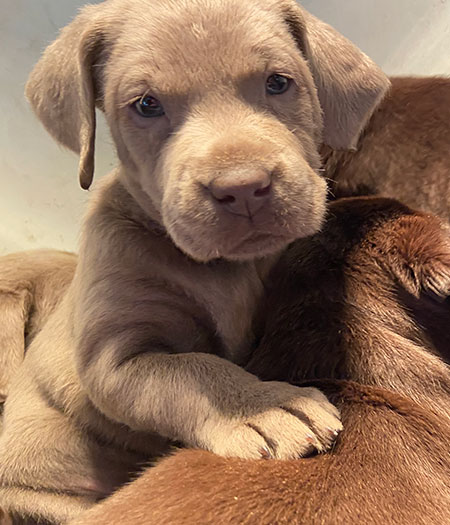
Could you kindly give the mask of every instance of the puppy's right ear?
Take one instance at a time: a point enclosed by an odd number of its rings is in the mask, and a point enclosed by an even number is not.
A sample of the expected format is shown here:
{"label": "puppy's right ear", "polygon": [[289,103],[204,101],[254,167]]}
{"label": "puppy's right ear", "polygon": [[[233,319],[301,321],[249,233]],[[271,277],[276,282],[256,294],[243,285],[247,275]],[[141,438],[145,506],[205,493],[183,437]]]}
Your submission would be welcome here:
{"label": "puppy's right ear", "polygon": [[323,142],[334,149],[356,149],[359,137],[363,129],[390,86],[390,81],[377,65],[359,49],[342,35],[327,24],[318,19],[298,5],[295,0],[277,0],[277,5],[281,10],[285,23],[307,62],[314,80],[323,114],[324,125]]}
{"label": "puppy's right ear", "polygon": [[95,107],[96,102],[101,96],[100,80],[101,72],[95,66],[102,55],[106,38],[107,17],[102,4],[85,7],[70,25],[62,30],[58,38],[48,47],[30,75],[26,87],[26,95],[37,115],[51,135],[59,142],[80,155],[79,172],[80,184],[83,189],[88,189],[92,182],[94,169],[95,128],[96,124]]}

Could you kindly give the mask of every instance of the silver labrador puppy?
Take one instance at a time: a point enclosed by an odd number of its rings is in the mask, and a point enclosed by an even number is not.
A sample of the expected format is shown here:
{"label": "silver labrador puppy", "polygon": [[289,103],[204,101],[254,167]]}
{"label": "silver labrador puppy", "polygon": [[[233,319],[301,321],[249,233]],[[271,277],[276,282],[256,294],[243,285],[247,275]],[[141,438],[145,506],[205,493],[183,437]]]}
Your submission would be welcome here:
{"label": "silver labrador puppy", "polygon": [[64,523],[128,480],[143,462],[164,452],[173,440],[225,456],[291,458],[328,448],[341,427],[338,412],[319,391],[276,382],[262,382],[242,369],[253,340],[252,317],[263,290],[263,278],[277,254],[292,240],[318,231],[325,215],[326,183],[319,175],[319,147],[322,142],[341,149],[355,147],[360,131],[390,84],[385,76],[366,56],[333,30],[301,9],[293,0],[111,0],[85,8],[46,51],[28,80],[27,95],[39,118],[58,141],[79,154],[81,187],[90,187],[94,168],[95,106],[105,112],[120,160],[118,169],[98,185],[84,223],[78,267],[69,291],[32,344],[10,389],[0,443],[0,507],[28,522],[39,519]]}

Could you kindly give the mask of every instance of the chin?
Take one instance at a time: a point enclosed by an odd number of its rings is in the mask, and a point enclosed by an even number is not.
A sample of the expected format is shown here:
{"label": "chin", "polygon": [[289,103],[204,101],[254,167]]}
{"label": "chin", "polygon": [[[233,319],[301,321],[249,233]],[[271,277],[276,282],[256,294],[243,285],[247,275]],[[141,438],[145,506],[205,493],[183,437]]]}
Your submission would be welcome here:
{"label": "chin", "polygon": [[232,261],[239,261],[241,262],[254,260],[273,255],[286,248],[294,239],[289,236],[283,235],[263,234],[259,233],[240,242],[232,248],[224,249],[221,250],[221,258]]}
{"label": "chin", "polygon": [[234,261],[246,261],[273,255],[285,249],[291,243],[298,239],[308,237],[317,233],[321,228],[323,224],[323,218],[319,218],[308,223],[302,223],[298,229],[277,231],[275,232],[253,232],[244,238],[233,244],[228,243],[224,247],[224,243],[217,243],[221,247],[221,258]]}
{"label": "chin", "polygon": [[315,217],[308,216],[308,220],[299,221],[297,217],[285,228],[272,224],[262,224],[250,229],[247,222],[236,222],[233,234],[230,235],[230,228],[226,230],[221,229],[214,232],[203,226],[199,228],[194,224],[184,224],[179,222],[173,227],[167,230],[174,243],[179,249],[196,262],[205,263],[218,259],[245,262],[273,255],[286,248],[289,244],[297,239],[311,236],[319,231],[323,223],[323,214],[317,213]]}

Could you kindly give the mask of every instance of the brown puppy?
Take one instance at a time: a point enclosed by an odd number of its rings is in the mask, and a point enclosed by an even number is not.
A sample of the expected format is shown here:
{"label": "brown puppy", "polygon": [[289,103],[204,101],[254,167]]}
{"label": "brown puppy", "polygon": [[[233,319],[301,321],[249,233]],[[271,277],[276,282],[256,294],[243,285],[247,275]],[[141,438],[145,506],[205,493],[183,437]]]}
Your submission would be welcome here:
{"label": "brown puppy", "polygon": [[264,288],[262,280],[275,255],[292,240],[318,231],[325,213],[326,183],[318,174],[320,163],[318,149],[322,140],[334,147],[351,147],[390,83],[382,72],[352,44],[289,0],[185,0],[111,0],[85,8],[46,51],[30,77],[26,92],[37,114],[56,139],[81,155],[80,178],[83,188],[92,183],[96,105],[105,112],[119,155],[120,167],[99,186],[85,220],[77,271],[66,296],[29,348],[5,404],[4,430],[0,438],[0,506],[22,517],[64,522],[112,491],[146,460],[165,451],[172,439],[226,456],[257,458],[268,456],[270,443],[277,440],[277,458],[289,458],[328,448],[341,426],[337,412],[320,391],[276,382],[263,382],[239,366],[248,358],[254,337],[251,320]]}
{"label": "brown puppy", "polygon": [[353,195],[366,195],[377,194],[395,198],[414,208],[431,212],[450,222],[450,78],[416,78],[392,78],[392,87],[372,117],[362,135],[357,150],[344,152],[333,150],[327,147],[323,149],[327,177],[331,179],[330,190],[336,198]]}
{"label": "brown puppy", "polygon": [[326,388],[341,410],[345,429],[331,453],[301,460],[256,462],[222,458],[202,451],[184,451],[166,459],[76,521],[76,525],[105,525],[119,522],[123,525],[164,524],[170,525],[227,524],[241,523],[259,525],[279,524],[332,525],[356,522],[363,524],[439,525],[450,521],[450,370],[447,364],[450,358],[450,233],[436,218],[415,212],[393,200],[373,198],[342,199],[333,204],[324,231],[309,240],[300,240],[290,247],[274,271],[264,336],[247,369],[267,380],[299,380],[323,379],[311,383]]}
{"label": "brown puppy", "polygon": [[76,264],[76,256],[72,253],[40,250],[13,254],[0,257],[0,404],[6,399],[11,378],[17,371],[25,356],[25,351],[57,305],[72,280]]}

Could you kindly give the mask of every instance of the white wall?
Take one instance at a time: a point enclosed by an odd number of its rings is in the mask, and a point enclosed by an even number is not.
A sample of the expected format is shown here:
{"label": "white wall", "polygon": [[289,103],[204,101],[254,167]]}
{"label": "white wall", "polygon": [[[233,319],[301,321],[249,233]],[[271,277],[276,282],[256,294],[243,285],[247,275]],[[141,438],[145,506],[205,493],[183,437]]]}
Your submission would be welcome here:
{"label": "white wall", "polygon": [[350,39],[379,64],[390,75],[405,75],[409,74],[424,75],[450,74],[450,2],[446,0],[302,0],[302,5],[320,18],[328,22]]}
{"label": "white wall", "polygon": [[[56,36],[58,29],[66,24],[73,16],[84,0],[0,0],[0,254],[26,248],[49,247],[75,249],[80,220],[87,194],[78,188],[76,156],[59,148],[43,129],[31,113],[23,96],[23,89],[28,74],[44,47]],[[303,5],[312,12],[335,27],[358,45],[390,74],[450,74],[450,2],[446,0],[303,0]],[[98,135],[96,176],[106,173],[115,164],[110,139],[103,124]]]}
{"label": "white wall", "polygon": [[[65,249],[75,249],[80,220],[88,194],[79,188],[77,178],[77,157],[54,142],[34,116],[23,95],[26,78],[44,48],[56,37],[58,30],[70,21],[84,0],[0,0],[0,254],[29,248],[50,247]],[[97,171],[99,175],[106,173],[114,166],[114,157],[110,139],[103,125],[100,131],[97,147]]]}

